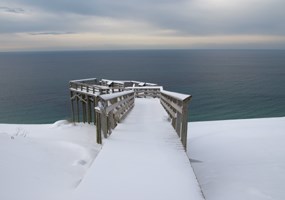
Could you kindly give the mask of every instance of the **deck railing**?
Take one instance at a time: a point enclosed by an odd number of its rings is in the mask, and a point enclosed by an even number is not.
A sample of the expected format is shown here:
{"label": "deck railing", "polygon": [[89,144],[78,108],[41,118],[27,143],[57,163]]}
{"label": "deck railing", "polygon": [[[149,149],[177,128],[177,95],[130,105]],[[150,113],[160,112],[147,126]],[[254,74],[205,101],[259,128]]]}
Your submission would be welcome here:
{"label": "deck railing", "polygon": [[97,137],[97,143],[101,144],[102,142],[101,133],[101,129],[103,132],[103,134],[106,139],[109,133],[110,135],[113,128],[114,129],[119,122],[126,116],[133,107],[134,105],[134,92],[132,91],[125,91],[123,92],[119,92],[111,94],[100,95],[99,98],[98,105],[95,109],[96,111],[96,115]]}
{"label": "deck railing", "polygon": [[151,97],[156,98],[160,97],[160,92],[162,89],[162,87],[160,86],[145,86],[143,87],[127,87],[126,90],[130,90],[134,91],[136,99],[137,98],[142,98]]}
{"label": "deck railing", "polygon": [[92,85],[99,85],[99,80],[98,82],[97,78],[89,78],[87,79],[73,80],[73,82],[78,82],[87,84]]}
{"label": "deck railing", "polygon": [[187,136],[188,116],[188,106],[189,102],[191,99],[191,95],[187,95],[179,93],[172,92],[166,91],[161,91],[160,100],[162,105],[168,114],[171,119],[171,122],[173,127],[176,131],[186,151],[187,147]]}
{"label": "deck railing", "polygon": [[[96,125],[97,133],[97,142],[102,144],[101,131],[106,138],[120,121],[124,118],[134,105],[134,98],[146,98],[150,97],[155,98],[159,98],[162,105],[168,114],[171,120],[171,124],[177,133],[185,149],[187,148],[187,136],[188,114],[188,105],[192,96],[163,90],[163,87],[155,84],[132,81],[115,81],[103,79],[99,82],[96,78],[90,79],[74,80],[69,82],[70,94],[71,98],[72,116],[73,121],[75,121],[75,113],[77,113],[77,121],[80,122],[80,109],[79,102],[82,102],[82,119],[84,123],[86,122],[91,123],[92,119]],[[74,102],[76,102],[76,107],[74,106]],[[133,87],[126,87],[131,85]]]}
{"label": "deck railing", "polygon": [[105,94],[109,93],[110,89],[109,87],[97,85],[91,85],[87,83],[72,81],[71,82],[70,80],[69,85],[70,90],[87,94]]}

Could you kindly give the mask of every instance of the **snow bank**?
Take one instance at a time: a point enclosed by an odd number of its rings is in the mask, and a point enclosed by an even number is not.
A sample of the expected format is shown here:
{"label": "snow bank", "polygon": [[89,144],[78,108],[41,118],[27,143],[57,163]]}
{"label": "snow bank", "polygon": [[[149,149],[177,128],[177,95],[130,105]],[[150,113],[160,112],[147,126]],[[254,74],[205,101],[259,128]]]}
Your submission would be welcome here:
{"label": "snow bank", "polygon": [[[169,124],[166,113],[162,115],[161,107],[157,106],[157,99],[139,99],[134,109],[122,124],[118,125],[111,137],[106,140],[102,151],[94,163],[93,161],[101,147],[95,143],[95,126],[80,123],[75,125],[66,121],[59,121],[53,124],[45,125],[20,125],[0,124],[0,200],[17,200],[21,199],[40,200],[99,199],[139,199],[193,199],[197,200],[202,198],[191,167],[175,132],[170,133],[172,129],[167,127],[165,123]],[[285,199],[284,185],[285,179],[285,117],[281,118],[219,121],[209,122],[197,122],[189,123],[188,131],[188,154],[191,159],[191,163],[207,200],[266,200],[270,199],[279,200]],[[144,106],[143,101],[152,106]]]}
{"label": "snow bank", "polygon": [[272,199],[277,200],[281,200],[285,199],[284,183],[285,181],[285,117],[280,118],[257,119],[243,120],[214,121],[210,122],[197,122],[189,123],[188,128],[188,153],[192,161],[192,165],[207,200],[267,200]]}
{"label": "snow bank", "polygon": [[47,199],[51,200],[56,198],[75,189],[80,182],[97,154],[100,148],[95,142],[95,135],[94,126],[81,124],[73,124],[66,121],[59,121],[55,123],[47,125],[24,125],[0,124],[0,191],[0,199],[7,200],[29,199],[30,200]]}

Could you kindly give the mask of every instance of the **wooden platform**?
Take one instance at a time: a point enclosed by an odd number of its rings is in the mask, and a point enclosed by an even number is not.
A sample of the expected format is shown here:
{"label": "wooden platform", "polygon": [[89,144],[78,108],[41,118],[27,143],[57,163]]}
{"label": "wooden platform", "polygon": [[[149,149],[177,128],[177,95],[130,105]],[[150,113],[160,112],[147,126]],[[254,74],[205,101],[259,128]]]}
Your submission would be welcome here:
{"label": "wooden platform", "polygon": [[[112,130],[116,128],[117,124],[123,120],[135,105],[135,99],[142,98],[159,98],[162,106],[168,114],[170,123],[175,130],[181,141],[185,150],[187,149],[187,134],[188,112],[188,105],[192,95],[183,94],[164,90],[162,86],[158,86],[152,83],[147,83],[135,81],[114,81],[105,79],[99,80],[95,78],[88,79],[76,80],[70,81],[69,87],[72,112],[72,121],[80,122],[81,117],[83,122],[91,123],[93,122],[96,126],[96,131],[97,143],[102,144],[102,133],[106,139],[112,132]],[[152,119],[155,120],[155,115]]]}

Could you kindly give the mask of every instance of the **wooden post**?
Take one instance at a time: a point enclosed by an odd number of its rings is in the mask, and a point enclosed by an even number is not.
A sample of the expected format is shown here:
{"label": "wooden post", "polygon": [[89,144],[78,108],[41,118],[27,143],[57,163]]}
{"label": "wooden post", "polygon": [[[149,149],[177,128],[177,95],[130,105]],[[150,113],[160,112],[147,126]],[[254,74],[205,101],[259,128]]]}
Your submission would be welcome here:
{"label": "wooden post", "polygon": [[85,98],[84,94],[83,96],[82,94],[82,107],[83,113],[82,117],[83,119],[83,123],[87,122],[86,121],[86,105],[84,101],[83,101]]}
{"label": "wooden post", "polygon": [[[78,123],[80,122],[80,112],[79,112],[79,99],[78,99],[79,97],[78,96],[76,97],[76,103],[77,103],[77,121],[78,121]],[[77,94],[78,95],[78,94]]]}
{"label": "wooden post", "polygon": [[96,118],[97,114],[96,116],[96,110],[94,108],[96,108],[98,105],[98,98],[96,97],[94,97],[93,101],[93,105],[94,107],[93,106],[94,111],[94,125],[96,125]]}
{"label": "wooden post", "polygon": [[183,101],[182,114],[182,121],[181,134],[180,138],[181,136],[181,141],[184,147],[185,151],[187,150],[187,136],[188,120],[188,104],[190,100],[191,99],[187,99]]}
{"label": "wooden post", "polygon": [[102,100],[99,102],[98,103],[101,113],[100,118],[101,116],[101,128],[103,132],[104,138],[107,138],[108,130],[108,119],[106,111],[107,102],[106,102]]}
{"label": "wooden post", "polygon": [[101,112],[100,108],[96,107],[95,108],[96,118],[95,122],[96,120],[96,128],[97,142],[98,144],[102,144],[102,140],[101,129]]}
{"label": "wooden post", "polygon": [[179,137],[181,138],[181,127],[182,119],[180,118],[183,118],[179,112],[177,112],[176,122],[175,127],[175,129]]}
{"label": "wooden post", "polygon": [[88,124],[90,124],[92,120],[91,107],[91,103],[88,95],[86,95],[87,99],[87,120]]}
{"label": "wooden post", "polygon": [[101,112],[101,127],[103,131],[104,138],[107,138],[108,130],[108,121],[107,116],[104,110],[102,111]]}
{"label": "wooden post", "polygon": [[[74,109],[74,99],[71,99],[71,104],[72,114],[72,122],[74,123],[75,122]],[[73,93],[71,90],[70,93],[71,98],[73,97]]]}

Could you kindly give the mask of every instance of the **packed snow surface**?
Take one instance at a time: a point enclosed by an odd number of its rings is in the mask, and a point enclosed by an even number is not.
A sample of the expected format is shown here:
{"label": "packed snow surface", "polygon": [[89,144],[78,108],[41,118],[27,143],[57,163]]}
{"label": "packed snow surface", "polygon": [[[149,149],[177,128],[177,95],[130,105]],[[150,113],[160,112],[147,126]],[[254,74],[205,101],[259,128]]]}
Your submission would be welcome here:
{"label": "packed snow surface", "polygon": [[191,199],[196,200],[203,200],[201,192],[188,158],[178,137],[167,118],[167,113],[165,112],[158,99],[136,99],[134,108],[123,122],[117,126],[110,137],[105,142],[101,151],[74,194],[71,195],[70,199],[99,200],[113,200],[117,199],[130,200],[187,200]]}
{"label": "packed snow surface", "polygon": [[207,200],[285,200],[285,194],[284,186],[285,180],[285,117],[279,118],[255,119],[203,122],[188,123],[188,153],[192,161],[192,165]]}
{"label": "packed snow surface", "polygon": [[74,125],[65,121],[59,121],[55,123],[47,125],[24,125],[0,124],[0,200],[52,200],[74,190],[82,180],[86,172],[99,151],[101,147],[95,143],[95,135],[94,126],[80,124]]}
{"label": "packed snow surface", "polygon": [[103,147],[96,144],[95,126],[86,124],[73,124],[66,121],[59,121],[53,124],[43,125],[34,125],[0,124],[0,199],[7,200],[70,200],[74,199],[95,200],[131,199],[140,200],[177,200],[189,199],[198,200],[203,199],[195,176],[192,169],[193,167],[204,194],[207,200],[285,200],[284,188],[285,176],[285,118],[276,118],[203,122],[188,123],[188,154],[191,160],[192,167],[176,134],[169,122],[167,115],[157,99],[136,99],[134,108],[123,122],[118,125],[109,138],[103,141]]}

